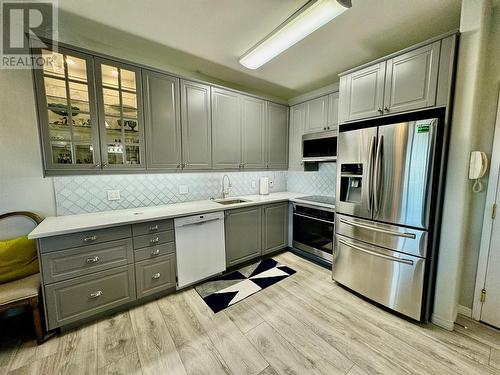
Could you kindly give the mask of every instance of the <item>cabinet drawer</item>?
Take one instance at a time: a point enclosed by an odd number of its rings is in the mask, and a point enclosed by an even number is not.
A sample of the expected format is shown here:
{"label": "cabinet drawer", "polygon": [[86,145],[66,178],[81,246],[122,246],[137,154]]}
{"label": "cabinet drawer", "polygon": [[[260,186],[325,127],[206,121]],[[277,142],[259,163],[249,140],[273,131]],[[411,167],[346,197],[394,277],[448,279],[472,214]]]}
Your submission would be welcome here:
{"label": "cabinet drawer", "polygon": [[119,267],[113,269],[100,272],[45,286],[45,293],[47,312],[48,326],[50,330],[85,318],[93,316],[110,309],[135,300],[136,293],[134,279],[134,267],[131,263],[130,265]]}
{"label": "cabinet drawer", "polygon": [[136,271],[136,275],[137,297],[139,298],[175,287],[175,254],[172,254],[164,256],[155,259],[147,260],[136,263],[135,267]]}
{"label": "cabinet drawer", "polygon": [[169,254],[175,253],[175,243],[173,242],[163,244],[144,248],[135,250],[135,261],[138,261],[150,259],[155,259],[162,256]]}
{"label": "cabinet drawer", "polygon": [[165,243],[174,241],[174,230],[169,230],[171,231],[166,231],[153,234],[149,234],[135,237],[133,239],[134,248],[136,249],[140,248],[149,247]]}
{"label": "cabinet drawer", "polygon": [[122,266],[133,262],[133,251],[131,239],[123,239],[104,243],[48,253],[41,256],[41,260],[44,282],[49,283],[60,281],[119,266]]}
{"label": "cabinet drawer", "polygon": [[43,253],[49,252],[57,250],[73,248],[88,245],[121,239],[131,237],[131,228],[128,226],[121,226],[82,232],[56,236],[39,239],[40,252]]}
{"label": "cabinet drawer", "polygon": [[169,230],[173,230],[173,222],[172,218],[167,220],[155,221],[140,223],[132,225],[132,231],[134,236],[149,234]]}

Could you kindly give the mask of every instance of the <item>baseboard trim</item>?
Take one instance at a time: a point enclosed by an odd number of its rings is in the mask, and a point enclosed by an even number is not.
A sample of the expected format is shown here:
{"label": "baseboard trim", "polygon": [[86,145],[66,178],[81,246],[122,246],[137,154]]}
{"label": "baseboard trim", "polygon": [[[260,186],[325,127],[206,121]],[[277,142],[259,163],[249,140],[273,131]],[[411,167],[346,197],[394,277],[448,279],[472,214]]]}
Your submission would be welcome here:
{"label": "baseboard trim", "polygon": [[454,321],[446,319],[443,318],[436,315],[437,314],[432,314],[431,318],[431,322],[436,325],[449,331],[453,331],[454,329]]}
{"label": "baseboard trim", "polygon": [[462,305],[458,305],[457,307],[457,311],[459,315],[460,314],[469,318],[472,318],[472,309],[468,307]]}

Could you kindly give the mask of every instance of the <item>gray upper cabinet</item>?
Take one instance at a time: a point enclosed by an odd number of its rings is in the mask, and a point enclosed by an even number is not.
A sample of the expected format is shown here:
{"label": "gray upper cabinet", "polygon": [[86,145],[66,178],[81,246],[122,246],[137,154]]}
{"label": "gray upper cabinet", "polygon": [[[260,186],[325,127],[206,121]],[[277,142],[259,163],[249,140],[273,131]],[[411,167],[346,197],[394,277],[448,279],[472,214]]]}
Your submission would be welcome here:
{"label": "gray upper cabinet", "polygon": [[385,70],[385,61],[341,77],[340,84],[340,121],[348,121],[377,116],[383,113]]}
{"label": "gray upper cabinet", "polygon": [[328,95],[305,102],[306,110],[306,114],[305,127],[304,132],[306,133],[319,132],[327,130],[328,122]]}
{"label": "gray upper cabinet", "polygon": [[301,103],[293,106],[290,109],[290,125],[289,148],[289,170],[303,170],[302,161],[302,136],[304,132],[305,116],[305,103]]}
{"label": "gray upper cabinet", "polygon": [[288,107],[270,102],[267,102],[267,167],[271,169],[284,169],[288,168]]}
{"label": "gray upper cabinet", "polygon": [[125,170],[130,169],[145,169],[144,134],[141,70],[134,66],[106,59],[95,58],[96,89],[99,112],[101,155],[103,169]]}
{"label": "gray upper cabinet", "polygon": [[440,47],[441,42],[438,41],[434,43],[417,49],[393,58],[387,61],[384,106],[384,112],[388,113],[392,113],[405,111],[434,106],[436,102],[436,96],[438,76]]}
{"label": "gray upper cabinet", "polygon": [[89,55],[59,47],[57,53],[44,49],[33,50],[35,54],[52,58],[53,64],[44,65],[43,69],[35,69],[34,74],[40,131],[42,138],[42,151],[45,170],[47,174],[58,174],[74,171],[100,171],[101,165],[101,155],[99,149],[99,134],[97,108],[95,93],[93,57]]}
{"label": "gray upper cabinet", "polygon": [[261,169],[266,167],[266,102],[263,100],[246,96],[241,96],[241,113],[242,117],[241,126],[241,131],[242,138],[241,140],[242,148],[241,167],[247,169]]}
{"label": "gray upper cabinet", "polygon": [[210,86],[185,80],[181,80],[181,113],[182,135],[182,152],[183,168],[188,169],[210,169],[212,166],[212,138]]}
{"label": "gray upper cabinet", "polygon": [[229,267],[261,255],[262,245],[262,209],[259,205],[255,207],[245,208],[226,211],[225,216],[225,231],[226,261],[227,267]]}
{"label": "gray upper cabinet", "polygon": [[150,71],[143,70],[144,94],[144,105],[147,160],[147,165],[148,169],[154,169],[179,170],[181,166],[181,129],[180,122],[179,79],[171,76]]}
{"label": "gray upper cabinet", "polygon": [[212,156],[214,169],[236,169],[240,167],[241,161],[241,116],[240,95],[230,91],[212,87],[211,89],[212,103]]}
{"label": "gray upper cabinet", "polygon": [[288,234],[288,202],[283,202],[281,203],[273,204],[264,206],[262,210],[263,212],[262,254],[270,253],[284,248],[287,246]]}
{"label": "gray upper cabinet", "polygon": [[333,130],[338,129],[338,121],[339,99],[339,94],[340,93],[336,92],[328,95],[328,107],[327,126],[327,130]]}

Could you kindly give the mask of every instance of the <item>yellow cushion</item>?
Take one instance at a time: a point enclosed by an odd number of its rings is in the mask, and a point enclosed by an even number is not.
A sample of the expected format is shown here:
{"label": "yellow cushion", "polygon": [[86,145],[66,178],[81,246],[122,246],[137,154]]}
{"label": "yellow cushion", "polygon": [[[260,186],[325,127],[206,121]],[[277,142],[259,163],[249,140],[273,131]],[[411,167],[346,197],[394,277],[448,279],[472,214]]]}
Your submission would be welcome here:
{"label": "yellow cushion", "polygon": [[26,235],[9,240],[0,241],[0,283],[3,283],[22,278],[39,272],[39,269],[36,250],[36,244],[34,240],[29,240]]}

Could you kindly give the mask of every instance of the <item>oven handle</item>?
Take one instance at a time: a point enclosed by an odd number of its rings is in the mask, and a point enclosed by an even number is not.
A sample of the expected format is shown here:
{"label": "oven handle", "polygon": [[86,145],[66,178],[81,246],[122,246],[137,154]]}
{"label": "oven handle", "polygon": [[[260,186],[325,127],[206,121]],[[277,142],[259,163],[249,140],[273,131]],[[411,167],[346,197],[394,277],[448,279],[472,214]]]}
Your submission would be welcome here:
{"label": "oven handle", "polygon": [[362,252],[375,256],[385,259],[405,264],[409,265],[413,265],[414,264],[413,260],[403,258],[399,258],[383,254],[363,248],[347,242],[341,239],[338,239],[339,243],[343,244],[347,246]]}
{"label": "oven handle", "polygon": [[329,221],[317,218],[310,216],[297,213],[294,212],[293,214],[294,216],[298,216],[314,220],[334,225],[334,222]]}
{"label": "oven handle", "polygon": [[412,239],[416,239],[416,235],[415,234],[406,232],[402,233],[389,230],[375,227],[368,225],[354,222],[341,218],[339,221],[342,223],[352,226],[370,230],[390,235],[392,236],[408,238]]}

